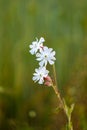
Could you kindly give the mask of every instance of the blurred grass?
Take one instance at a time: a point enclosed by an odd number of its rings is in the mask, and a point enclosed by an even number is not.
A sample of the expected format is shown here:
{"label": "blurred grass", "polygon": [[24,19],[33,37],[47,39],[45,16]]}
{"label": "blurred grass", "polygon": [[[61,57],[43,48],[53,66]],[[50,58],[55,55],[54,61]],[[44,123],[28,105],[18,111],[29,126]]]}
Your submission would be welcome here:
{"label": "blurred grass", "polygon": [[[32,75],[34,71],[34,69],[38,66],[33,56],[28,53],[29,49],[28,47],[35,38],[36,37],[40,38],[42,36],[46,39],[45,46],[53,47],[56,52],[56,67],[59,85],[60,90],[62,94],[67,100],[68,103],[75,102],[76,106],[72,117],[74,126],[74,130],[86,130],[87,128],[86,121],[87,123],[87,100],[86,102],[87,96],[86,92],[87,90],[87,57],[87,0],[70,0],[72,1],[66,0],[67,1],[61,0],[43,0],[45,1],[39,0],[17,0],[13,1],[9,0],[0,0],[0,130],[15,130],[13,129],[22,130],[49,130],[53,129],[57,130],[58,129],[63,130],[65,125],[66,119],[62,112],[61,112],[56,115],[53,111],[56,107],[58,103],[55,95],[52,89],[50,88],[43,87],[33,83],[32,79]],[[37,114],[33,117],[28,113],[33,112]]]}

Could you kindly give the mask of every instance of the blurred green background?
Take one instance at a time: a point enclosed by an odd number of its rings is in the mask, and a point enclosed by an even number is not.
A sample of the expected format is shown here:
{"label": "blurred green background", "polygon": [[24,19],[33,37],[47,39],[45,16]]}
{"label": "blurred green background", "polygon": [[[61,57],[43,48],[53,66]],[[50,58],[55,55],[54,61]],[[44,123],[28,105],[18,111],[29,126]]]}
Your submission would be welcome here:
{"label": "blurred green background", "polygon": [[[47,87],[42,85],[34,84],[32,80],[32,75],[34,70],[37,66],[37,62],[35,61],[35,57],[29,54],[29,46],[35,39],[37,37],[39,38],[43,36],[46,41],[44,44],[49,47],[53,47],[56,52],[56,67],[57,77],[61,94],[66,100],[68,104],[75,103],[75,108],[72,115],[72,121],[74,126],[74,130],[87,130],[87,0],[0,0],[0,130],[61,130],[65,130],[65,125],[67,121],[65,114],[61,111],[57,114],[55,110],[58,105],[57,99],[54,92],[51,87]],[[51,67],[48,68],[51,70]]]}

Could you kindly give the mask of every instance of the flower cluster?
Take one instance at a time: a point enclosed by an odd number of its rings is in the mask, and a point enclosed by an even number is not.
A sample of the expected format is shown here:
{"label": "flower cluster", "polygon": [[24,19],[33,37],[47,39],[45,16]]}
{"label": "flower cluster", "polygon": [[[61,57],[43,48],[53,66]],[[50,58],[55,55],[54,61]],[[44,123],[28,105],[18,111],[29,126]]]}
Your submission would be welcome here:
{"label": "flower cluster", "polygon": [[33,41],[31,45],[29,45],[30,50],[29,51],[33,56],[35,53],[36,57],[36,60],[39,61],[39,68],[35,69],[35,73],[33,75],[33,79],[32,77],[33,81],[37,82],[37,80],[39,84],[43,84],[44,82],[45,81],[46,81],[45,84],[46,85],[50,86],[50,82],[51,80],[49,76],[48,75],[49,72],[46,68],[48,62],[50,65],[53,65],[56,59],[55,56],[55,50],[54,52],[52,48],[48,48],[47,46],[43,46],[43,44],[45,41],[45,40],[42,36],[39,41],[36,37],[36,41]]}

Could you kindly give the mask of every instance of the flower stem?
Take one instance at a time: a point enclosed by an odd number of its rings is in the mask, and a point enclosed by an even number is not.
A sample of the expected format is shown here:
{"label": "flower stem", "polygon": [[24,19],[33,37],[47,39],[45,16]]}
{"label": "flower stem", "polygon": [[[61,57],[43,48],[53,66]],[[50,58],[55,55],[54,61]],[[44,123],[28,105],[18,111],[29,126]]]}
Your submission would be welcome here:
{"label": "flower stem", "polygon": [[71,120],[71,114],[73,110],[74,106],[75,105],[71,105],[71,108],[69,108],[66,104],[65,100],[62,99],[60,95],[60,93],[57,87],[58,86],[57,83],[57,78],[56,74],[55,65],[53,65],[53,70],[54,82],[52,84],[53,90],[54,88],[55,94],[56,94],[59,101],[59,107],[64,110],[65,115],[66,114],[68,122],[67,127],[68,130],[73,130],[73,128]]}

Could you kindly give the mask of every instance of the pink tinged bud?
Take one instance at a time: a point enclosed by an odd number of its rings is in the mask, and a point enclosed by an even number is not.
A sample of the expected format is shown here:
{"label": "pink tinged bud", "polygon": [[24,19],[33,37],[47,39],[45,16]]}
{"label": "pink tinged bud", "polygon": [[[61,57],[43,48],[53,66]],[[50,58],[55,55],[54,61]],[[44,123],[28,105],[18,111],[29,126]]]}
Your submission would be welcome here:
{"label": "pink tinged bud", "polygon": [[52,86],[52,83],[47,81],[43,84],[49,87]]}
{"label": "pink tinged bud", "polygon": [[51,82],[52,82],[52,80],[50,76],[46,76],[45,78],[44,76],[44,80]]}
{"label": "pink tinged bud", "polygon": [[48,77],[44,77],[44,78],[45,83],[43,83],[47,86],[52,86],[52,80],[50,76],[46,76]]}

